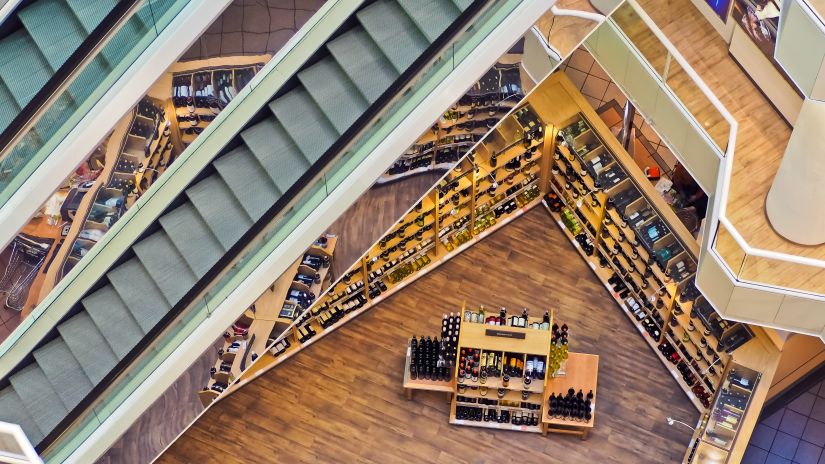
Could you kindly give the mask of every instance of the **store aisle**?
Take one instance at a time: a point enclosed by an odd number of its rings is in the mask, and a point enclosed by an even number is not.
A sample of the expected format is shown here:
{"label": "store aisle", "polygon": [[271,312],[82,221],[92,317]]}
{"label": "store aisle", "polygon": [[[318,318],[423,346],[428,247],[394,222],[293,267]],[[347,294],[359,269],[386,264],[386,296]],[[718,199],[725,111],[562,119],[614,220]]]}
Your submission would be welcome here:
{"label": "store aisle", "polygon": [[[680,462],[690,437],[689,430],[667,426],[665,419],[668,415],[692,424],[699,418],[696,410],[543,209],[537,208],[432,272],[357,319],[214,406],[157,462],[164,463],[185,462],[540,462],[544,463],[599,462]],[[495,431],[448,425],[448,404],[441,395],[417,393],[414,401],[405,401],[401,387],[405,346],[410,335],[433,335],[443,313],[458,309],[465,300],[471,305],[505,305],[513,310],[526,306],[536,312],[550,305],[557,310],[557,320],[571,325],[571,350],[600,355],[599,401],[594,432],[586,442],[570,437]]]}

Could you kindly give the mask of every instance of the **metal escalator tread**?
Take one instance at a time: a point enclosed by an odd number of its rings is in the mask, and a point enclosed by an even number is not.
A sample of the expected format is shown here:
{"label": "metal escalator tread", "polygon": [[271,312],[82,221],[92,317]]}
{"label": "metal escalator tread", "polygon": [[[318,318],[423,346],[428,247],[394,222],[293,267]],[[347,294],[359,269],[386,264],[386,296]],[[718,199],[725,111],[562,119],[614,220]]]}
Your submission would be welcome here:
{"label": "metal escalator tread", "polygon": [[57,70],[79,46],[88,35],[69,7],[63,0],[38,0],[20,11],[18,15],[24,26],[45,57],[52,69]]}
{"label": "metal escalator tread", "polygon": [[93,388],[91,381],[86,376],[77,360],[73,355],[64,341],[59,337],[34,352],[34,356],[39,366],[64,405],[69,411],[76,406]]}
{"label": "metal escalator tread", "polygon": [[165,231],[161,229],[141,240],[132,247],[136,255],[165,297],[173,305],[179,301],[195,284],[198,279],[190,268]]}
{"label": "metal escalator tread", "polygon": [[172,305],[168,302],[147,272],[145,268],[138,260],[130,259],[108,272],[107,277],[112,287],[126,306],[144,333],[148,333],[168,312]]}
{"label": "metal escalator tread", "polygon": [[82,311],[58,326],[57,329],[61,336],[80,365],[82,369],[93,385],[97,385],[116,365],[118,360],[111,348],[86,311]]}
{"label": "metal escalator tread", "polygon": [[279,121],[273,116],[261,121],[241,132],[241,137],[246,145],[262,166],[267,174],[281,193],[286,192],[311,166]]}
{"label": "metal escalator tread", "polygon": [[392,64],[363,28],[359,26],[345,33],[327,44],[327,48],[344,71],[355,85],[367,99],[371,103],[375,102],[390,86],[400,76]]}
{"label": "metal escalator tread", "polygon": [[0,76],[21,108],[25,106],[43,86],[53,73],[52,69],[27,32],[21,29],[0,40]]}
{"label": "metal escalator tread", "polygon": [[326,56],[315,64],[298,73],[298,77],[310,95],[338,132],[343,133],[366,111],[369,105],[366,99],[332,56]]}
{"label": "metal escalator tread", "polygon": [[429,45],[428,40],[395,0],[379,0],[358,12],[357,17],[364,28],[392,63],[399,73],[403,73],[424,51]]}
{"label": "metal escalator tread", "polygon": [[310,163],[315,163],[328,148],[337,140],[340,135],[309,94],[304,87],[297,87],[276,100],[269,103],[270,108],[289,135]]}
{"label": "metal escalator tread", "polygon": [[98,26],[108,13],[112,11],[118,0],[65,0],[68,5],[73,12],[75,16],[87,32],[90,33]]}
{"label": "metal escalator tread", "polygon": [[247,146],[241,145],[213,162],[216,169],[220,175],[227,184],[246,212],[255,222],[280,198],[281,194],[255,157]]}
{"label": "metal escalator tread", "polygon": [[43,371],[37,363],[31,363],[10,377],[10,382],[21,399],[24,407],[28,410],[29,414],[41,430],[52,430],[69,412],[57,394]]}
{"label": "metal escalator tread", "polygon": [[19,114],[20,108],[12,95],[1,79],[0,81],[0,132],[4,131],[15,117]]}
{"label": "metal escalator tread", "polygon": [[253,223],[229,188],[219,175],[215,173],[200,181],[186,190],[186,194],[199,213],[223,247],[227,250],[232,247],[245,232],[250,229]]}
{"label": "metal escalator tread", "polygon": [[475,0],[452,0],[455,5],[462,11],[466,10],[473,2]]}
{"label": "metal escalator tread", "polygon": [[450,0],[397,0],[402,7],[420,29],[430,42],[434,42],[455,20],[459,16],[460,11],[456,5]]}
{"label": "metal escalator tread", "polygon": [[135,345],[139,343],[145,333],[119,295],[111,285],[106,285],[82,300],[82,304],[112,349],[118,359],[123,359]]}
{"label": "metal escalator tread", "polygon": [[37,425],[29,414],[26,408],[21,407],[22,400],[12,386],[9,386],[0,391],[0,421],[12,423],[20,425],[29,440],[33,443],[38,443],[44,438],[44,434]]}
{"label": "metal escalator tread", "polygon": [[186,202],[160,218],[159,222],[176,247],[195,273],[199,279],[222,257],[226,250],[212,233],[203,219],[191,203]]}

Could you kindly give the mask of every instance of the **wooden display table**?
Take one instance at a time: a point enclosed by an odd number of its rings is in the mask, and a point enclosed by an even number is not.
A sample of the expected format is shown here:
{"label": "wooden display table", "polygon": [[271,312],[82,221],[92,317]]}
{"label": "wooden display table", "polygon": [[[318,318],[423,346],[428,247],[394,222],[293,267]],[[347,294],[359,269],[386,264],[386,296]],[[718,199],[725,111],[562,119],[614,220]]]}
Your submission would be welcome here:
{"label": "wooden display table", "polygon": [[413,400],[413,390],[419,390],[441,392],[447,393],[447,403],[451,402],[453,393],[455,389],[454,381],[436,381],[419,378],[414,380],[410,378],[411,347],[407,347],[404,373],[403,386],[407,400]]}
{"label": "wooden display table", "polygon": [[[544,398],[541,428],[543,436],[550,432],[566,434],[579,435],[582,440],[586,439],[590,430],[594,426],[597,391],[598,364],[599,356],[595,355],[569,352],[568,357],[566,375],[548,378],[544,391]],[[586,422],[577,421],[570,419],[562,419],[549,417],[547,405],[551,394],[566,393],[570,388],[587,392],[592,390],[595,398],[591,401],[592,415],[591,421]]]}

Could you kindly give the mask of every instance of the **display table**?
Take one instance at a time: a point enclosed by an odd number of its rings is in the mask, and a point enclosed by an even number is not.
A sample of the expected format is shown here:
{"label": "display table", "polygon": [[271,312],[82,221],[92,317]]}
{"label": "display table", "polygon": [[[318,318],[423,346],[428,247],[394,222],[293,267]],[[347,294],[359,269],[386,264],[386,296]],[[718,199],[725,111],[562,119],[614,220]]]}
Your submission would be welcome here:
{"label": "display table", "polygon": [[411,350],[409,346],[407,348],[404,373],[403,386],[406,398],[409,400],[413,400],[413,390],[419,390],[441,392],[447,393],[447,403],[451,402],[453,393],[455,389],[455,385],[453,380],[449,381],[438,381],[419,378],[414,380],[410,378]]}
{"label": "display table", "polygon": [[[550,432],[566,434],[579,435],[582,440],[586,439],[590,430],[594,426],[597,391],[598,364],[599,356],[595,355],[569,352],[568,357],[566,375],[548,378],[544,391],[543,408],[541,428],[543,436]],[[592,417],[589,422],[582,422],[567,418],[555,418],[548,415],[547,403],[551,394],[565,393],[570,388],[587,392],[593,390],[594,397],[591,403]]]}

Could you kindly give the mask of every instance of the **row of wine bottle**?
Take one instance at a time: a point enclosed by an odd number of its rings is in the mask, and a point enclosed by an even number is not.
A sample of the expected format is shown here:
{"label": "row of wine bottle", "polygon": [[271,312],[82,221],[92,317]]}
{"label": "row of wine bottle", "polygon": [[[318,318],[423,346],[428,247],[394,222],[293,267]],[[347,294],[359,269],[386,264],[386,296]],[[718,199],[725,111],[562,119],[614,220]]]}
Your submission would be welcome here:
{"label": "row of wine bottle", "polygon": [[537,413],[530,413],[506,410],[501,411],[491,408],[485,408],[469,406],[456,406],[456,420],[480,422],[495,422],[501,424],[511,424],[515,426],[539,426],[539,417]]}
{"label": "row of wine bottle", "polygon": [[483,323],[489,325],[518,327],[521,328],[530,328],[540,330],[550,330],[550,316],[549,311],[545,311],[541,322],[530,322],[530,317],[527,308],[523,308],[521,314],[508,316],[505,306],[500,308],[498,315],[487,315],[482,304],[478,311],[465,310],[463,317],[464,322],[479,323]]}

